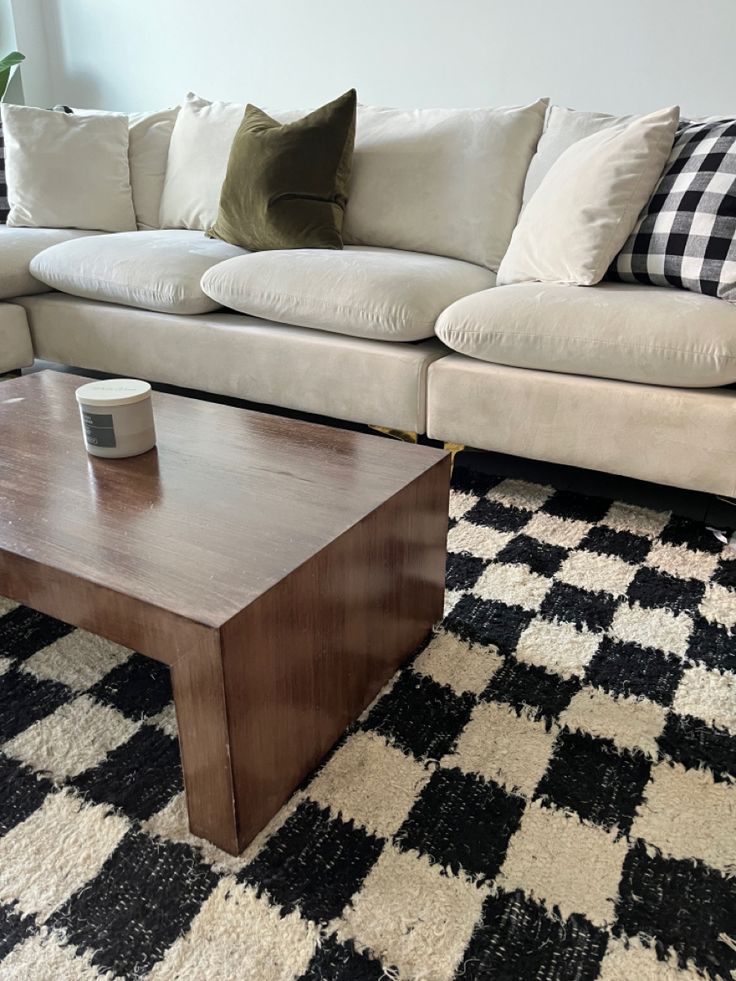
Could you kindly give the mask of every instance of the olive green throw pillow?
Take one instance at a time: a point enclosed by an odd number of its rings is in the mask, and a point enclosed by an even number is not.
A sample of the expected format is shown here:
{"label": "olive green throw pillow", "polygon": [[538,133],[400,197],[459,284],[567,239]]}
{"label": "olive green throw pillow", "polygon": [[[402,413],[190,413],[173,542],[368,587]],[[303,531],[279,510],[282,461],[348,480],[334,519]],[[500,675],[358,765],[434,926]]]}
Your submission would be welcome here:
{"label": "olive green throw pillow", "polygon": [[342,249],[342,228],[352,162],[355,130],[356,92],[352,89],[334,101],[291,123],[281,124],[250,103],[233,142],[221,195],[217,220],[207,234],[252,251],[307,248]]}

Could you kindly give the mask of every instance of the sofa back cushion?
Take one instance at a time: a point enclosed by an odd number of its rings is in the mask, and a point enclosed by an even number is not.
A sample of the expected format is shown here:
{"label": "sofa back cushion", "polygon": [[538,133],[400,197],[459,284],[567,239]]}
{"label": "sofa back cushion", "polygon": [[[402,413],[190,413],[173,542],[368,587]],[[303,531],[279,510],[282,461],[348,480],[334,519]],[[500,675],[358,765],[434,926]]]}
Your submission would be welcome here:
{"label": "sofa back cushion", "polygon": [[128,155],[129,137],[127,116],[114,113],[82,116],[3,103],[1,108],[5,151],[6,176],[10,209],[7,224],[11,226],[92,229],[112,232],[134,230],[136,225],[132,196]]}
{"label": "sofa back cushion", "polygon": [[[158,229],[160,205],[172,132],[180,107],[176,106],[159,111],[132,113],[127,117],[129,126],[129,138],[128,155],[133,202],[138,228],[144,230]],[[114,114],[107,110],[75,108],[70,111],[79,116],[109,116]]]}
{"label": "sofa back cushion", "polygon": [[219,200],[234,137],[244,117],[245,105],[219,101],[211,102],[189,93],[181,107],[172,131],[158,221],[161,228],[185,228],[205,231],[215,222],[218,212]]}
{"label": "sofa back cushion", "polygon": [[525,107],[462,109],[396,109],[362,106],[358,108],[353,175],[344,226],[344,242],[444,255],[482,265],[496,271],[508,245],[521,205],[525,176],[542,131],[546,99]]}
{"label": "sofa back cushion", "polygon": [[166,172],[171,137],[179,111],[179,106],[156,112],[130,114],[129,119],[129,155],[130,175],[135,213],[139,229],[149,230],[158,228],[160,206]]}
{"label": "sofa back cushion", "polygon": [[576,110],[553,105],[547,110],[543,132],[527,172],[523,195],[524,206],[539,186],[546,174],[562,153],[575,143],[602,130],[632,121],[635,116],[615,116],[602,113]]}

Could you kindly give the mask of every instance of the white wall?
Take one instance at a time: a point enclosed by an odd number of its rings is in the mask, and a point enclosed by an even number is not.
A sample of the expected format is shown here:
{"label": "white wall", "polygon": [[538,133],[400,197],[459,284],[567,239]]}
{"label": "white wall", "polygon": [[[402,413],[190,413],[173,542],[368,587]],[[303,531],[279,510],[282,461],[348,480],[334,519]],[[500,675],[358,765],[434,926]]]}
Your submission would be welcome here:
{"label": "white wall", "polygon": [[[736,0],[507,0],[183,0],[14,0],[19,44],[27,37],[33,56],[23,70],[27,101],[127,110],[158,108],[179,101],[190,87],[206,97],[258,102],[271,107],[305,107],[324,102],[354,84],[363,102],[400,105],[514,104],[547,95],[560,104],[616,112],[642,111],[678,102],[688,114],[736,113]],[[31,40],[34,18],[39,41]]]}
{"label": "white wall", "polygon": [[[17,48],[16,33],[11,0],[0,0],[0,57]],[[4,96],[6,101],[17,102],[23,102],[24,100],[20,75],[16,70],[11,77],[10,84]]]}
{"label": "white wall", "polygon": [[[59,101],[53,98],[52,94],[56,84],[56,78],[52,77],[50,55],[56,48],[56,34],[48,35],[46,29],[47,24],[46,5],[45,0],[9,0],[14,22],[15,47],[26,55],[27,61],[21,69],[15,73],[17,82],[22,81],[22,98],[27,104],[49,107]],[[20,101],[17,90],[14,95],[10,90],[8,96],[11,101]]]}

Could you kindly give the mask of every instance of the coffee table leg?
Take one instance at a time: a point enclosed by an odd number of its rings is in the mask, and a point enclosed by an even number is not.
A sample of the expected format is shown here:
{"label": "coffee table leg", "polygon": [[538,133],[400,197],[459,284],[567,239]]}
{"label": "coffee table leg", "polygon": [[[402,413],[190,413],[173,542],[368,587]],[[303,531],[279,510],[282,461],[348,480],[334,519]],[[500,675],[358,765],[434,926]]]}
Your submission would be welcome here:
{"label": "coffee table leg", "polygon": [[190,829],[193,833],[210,841],[231,854],[238,854],[241,849],[236,812],[230,741],[222,666],[219,630],[206,633],[197,648],[177,661],[171,669]]}
{"label": "coffee table leg", "polygon": [[270,820],[306,776],[442,616],[446,548],[449,458],[443,460],[281,581],[217,631],[210,631],[196,650],[174,664],[172,672],[191,831],[237,855]]}
{"label": "coffee table leg", "polygon": [[346,728],[361,712],[442,616],[450,458],[446,458],[310,559],[219,630],[219,661],[214,650],[199,663],[185,661],[174,681],[179,716],[191,828],[231,852],[240,852],[263,828]]}

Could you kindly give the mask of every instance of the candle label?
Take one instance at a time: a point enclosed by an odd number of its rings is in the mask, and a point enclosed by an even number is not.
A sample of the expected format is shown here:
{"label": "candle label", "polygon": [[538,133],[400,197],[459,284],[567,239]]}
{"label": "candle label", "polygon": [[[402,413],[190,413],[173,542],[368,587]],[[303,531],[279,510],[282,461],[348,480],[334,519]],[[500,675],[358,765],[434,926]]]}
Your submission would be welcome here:
{"label": "candle label", "polygon": [[86,440],[89,446],[111,448],[117,447],[112,414],[94,413],[83,407],[82,412]]}

